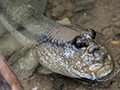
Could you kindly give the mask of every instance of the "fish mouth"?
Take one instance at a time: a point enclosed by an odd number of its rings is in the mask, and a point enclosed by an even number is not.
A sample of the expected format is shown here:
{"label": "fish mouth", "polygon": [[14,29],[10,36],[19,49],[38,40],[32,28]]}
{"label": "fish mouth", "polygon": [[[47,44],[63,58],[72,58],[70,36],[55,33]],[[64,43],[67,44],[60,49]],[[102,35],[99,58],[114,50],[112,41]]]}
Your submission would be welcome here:
{"label": "fish mouth", "polygon": [[100,78],[101,78],[108,75],[108,74],[112,72],[113,68],[113,65],[112,60],[109,54],[108,54],[106,58],[103,60],[105,60],[104,64],[96,64],[92,65],[89,69],[91,70],[92,80],[94,80]]}

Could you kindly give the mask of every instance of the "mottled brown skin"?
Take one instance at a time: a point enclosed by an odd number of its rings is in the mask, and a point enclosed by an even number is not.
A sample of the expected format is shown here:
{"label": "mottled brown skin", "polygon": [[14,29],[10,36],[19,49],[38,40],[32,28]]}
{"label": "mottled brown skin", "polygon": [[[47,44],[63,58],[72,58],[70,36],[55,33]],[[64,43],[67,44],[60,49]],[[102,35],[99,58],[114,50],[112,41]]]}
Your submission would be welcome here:
{"label": "mottled brown skin", "polygon": [[0,19],[3,24],[8,30],[16,39],[16,40],[20,42],[24,47],[23,49],[19,51],[10,58],[9,62],[11,65],[13,69],[20,78],[24,78],[28,77],[34,72],[36,67],[40,64],[48,70],[57,73],[67,76],[75,78],[86,78],[94,80],[105,76],[112,72],[113,66],[112,60],[110,55],[108,54],[106,49],[98,44],[94,39],[95,39],[96,34],[94,30],[90,29],[85,30],[85,31],[73,29],[66,27],[51,20],[42,15],[37,14],[36,12],[30,5],[28,6],[25,4],[20,0],[6,0],[6,2],[3,1],[2,7],[3,9],[1,14],[0,15]]}
{"label": "mottled brown skin", "polygon": [[[49,42],[45,42],[41,45],[40,46],[37,51],[39,54],[40,61],[39,59],[40,64],[54,72],[71,77],[80,78],[82,77],[94,80],[103,76],[105,76],[112,71],[113,67],[112,60],[108,59],[109,55],[105,49],[105,48],[99,45],[94,41],[93,36],[95,35],[91,35],[90,37],[91,29],[89,29],[85,31],[82,32],[85,32],[80,35],[81,36],[76,36],[72,41],[65,44],[64,46],[53,44]],[[79,43],[84,43],[82,47],[82,44],[80,47],[75,45],[76,39],[77,38],[79,42],[79,39],[83,41]]]}

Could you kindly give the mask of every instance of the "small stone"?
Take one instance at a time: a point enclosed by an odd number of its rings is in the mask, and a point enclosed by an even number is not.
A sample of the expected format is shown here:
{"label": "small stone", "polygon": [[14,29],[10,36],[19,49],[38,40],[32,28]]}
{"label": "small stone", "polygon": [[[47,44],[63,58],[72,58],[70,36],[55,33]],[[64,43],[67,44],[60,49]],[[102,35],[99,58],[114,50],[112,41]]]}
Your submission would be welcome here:
{"label": "small stone", "polygon": [[114,22],[118,20],[118,18],[112,18],[113,23]]}
{"label": "small stone", "polygon": [[113,28],[105,28],[102,33],[102,35],[106,36],[107,37],[113,34]]}
{"label": "small stone", "polygon": [[112,44],[120,44],[120,41],[111,41]]}
{"label": "small stone", "polygon": [[31,89],[33,90],[38,90],[38,87],[34,87],[34,88]]}
{"label": "small stone", "polygon": [[55,79],[51,78],[49,79],[52,81]]}
{"label": "small stone", "polygon": [[71,26],[71,23],[69,19],[67,18],[62,19],[64,20],[58,21],[57,22],[63,25]]}
{"label": "small stone", "polygon": [[65,2],[65,9],[69,11],[72,11],[74,7],[72,3],[71,2],[67,2],[66,4]]}

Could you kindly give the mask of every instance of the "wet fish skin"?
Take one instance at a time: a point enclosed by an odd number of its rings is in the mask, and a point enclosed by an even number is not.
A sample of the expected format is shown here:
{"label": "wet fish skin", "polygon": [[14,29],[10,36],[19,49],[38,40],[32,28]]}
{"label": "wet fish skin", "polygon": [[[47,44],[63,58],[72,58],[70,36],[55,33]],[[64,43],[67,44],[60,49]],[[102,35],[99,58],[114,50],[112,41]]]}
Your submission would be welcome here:
{"label": "wet fish skin", "polygon": [[[104,47],[100,46],[93,40],[87,39],[85,35],[85,37],[81,35],[82,37],[82,38],[86,39],[85,42],[89,44],[89,46],[80,48],[79,49],[75,47],[73,47],[75,46],[70,44],[72,43],[66,43],[64,47],[63,46],[59,46],[55,44],[53,46],[52,44],[48,42],[42,43],[39,47],[37,51],[40,59],[39,62],[45,67],[49,69],[54,72],[59,73],[66,76],[77,78],[86,78],[94,80],[98,78],[100,78],[107,75],[108,74],[112,71],[113,67],[112,59],[110,59],[109,55]],[[45,46],[47,47],[44,47]]]}
{"label": "wet fish skin", "polygon": [[78,31],[61,25],[53,21],[52,21],[45,17],[36,13],[36,11],[29,6],[25,5],[21,0],[6,0],[6,2],[4,2],[2,6],[3,10],[0,15],[0,20],[1,20],[3,24],[8,30],[25,48],[19,51],[11,57],[9,61],[17,75],[21,77],[22,78],[30,76],[34,71],[36,67],[40,64],[44,67],[53,72],[61,74],[67,76],[75,78],[86,78],[94,80],[105,76],[109,74],[113,69],[113,63],[111,57],[111,56],[104,47],[100,46],[95,40],[95,31],[91,29],[89,29],[82,31],[83,30]]}

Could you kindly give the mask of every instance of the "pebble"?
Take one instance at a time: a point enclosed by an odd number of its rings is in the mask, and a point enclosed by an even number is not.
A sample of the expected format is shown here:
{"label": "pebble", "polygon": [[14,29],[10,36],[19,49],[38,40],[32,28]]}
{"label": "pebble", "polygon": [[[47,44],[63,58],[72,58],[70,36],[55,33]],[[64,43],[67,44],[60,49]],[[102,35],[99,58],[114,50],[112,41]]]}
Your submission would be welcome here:
{"label": "pebble", "polygon": [[59,23],[63,25],[71,26],[71,23],[69,19],[67,18],[62,19],[64,20],[56,21]]}
{"label": "pebble", "polygon": [[31,89],[33,90],[38,90],[38,87],[34,87],[34,88]]}
{"label": "pebble", "polygon": [[118,18],[112,18],[113,23],[114,22],[118,20]]}
{"label": "pebble", "polygon": [[111,41],[112,44],[120,44],[120,41]]}
{"label": "pebble", "polygon": [[102,35],[106,36],[107,37],[113,34],[113,28],[106,28],[102,31]]}

